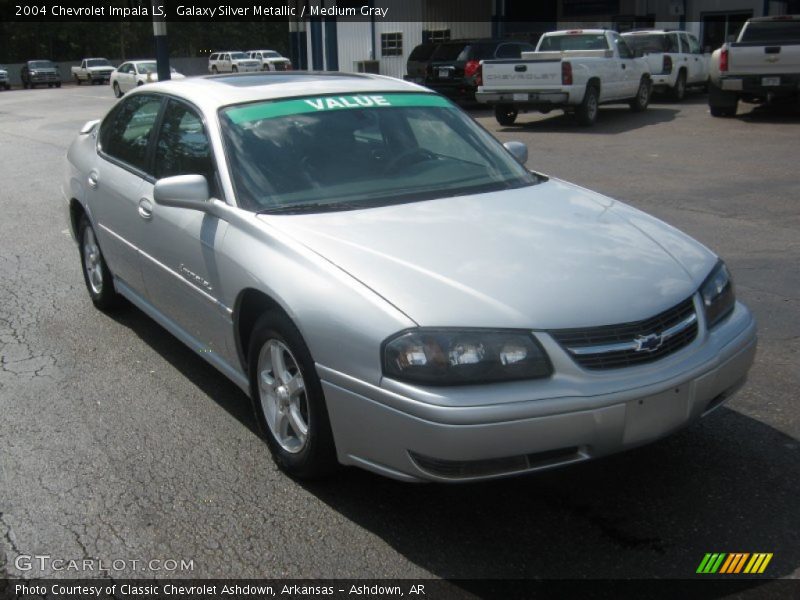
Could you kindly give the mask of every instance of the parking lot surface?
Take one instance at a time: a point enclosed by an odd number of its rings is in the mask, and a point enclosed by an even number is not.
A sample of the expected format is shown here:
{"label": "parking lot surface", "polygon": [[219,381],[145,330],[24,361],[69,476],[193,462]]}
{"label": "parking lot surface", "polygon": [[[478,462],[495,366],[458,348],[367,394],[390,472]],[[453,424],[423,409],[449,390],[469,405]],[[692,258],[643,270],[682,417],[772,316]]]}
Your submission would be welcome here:
{"label": "parking lot surface", "polygon": [[742,107],[736,119],[711,119],[703,95],[692,95],[681,105],[657,101],[644,113],[634,115],[625,107],[602,108],[596,127],[582,129],[560,113],[522,115],[514,127],[499,127],[489,111],[474,108],[471,114],[501,140],[521,140],[530,146],[529,167],[615,197],[651,213],[694,236],[726,259],[736,279],[738,296],[750,306],[760,323],[760,346],[748,385],[725,407],[697,425],[657,443],[621,455],[539,475],[475,485],[408,485],[349,469],[322,483],[298,483],[278,472],[258,435],[244,395],[212,367],[132,306],[107,315],[94,310],[84,288],[77,250],[69,234],[60,188],[66,148],[83,122],[102,116],[115,101],[107,86],[0,92],[0,524],[0,568],[15,576],[53,575],[54,571],[20,571],[16,556],[44,554],[64,559],[189,560],[194,568],[176,572],[123,570],[114,576],[249,577],[435,577],[458,578],[573,577],[692,577],[705,552],[774,552],[766,576],[800,577],[800,407],[797,400],[800,387],[800,115]]}

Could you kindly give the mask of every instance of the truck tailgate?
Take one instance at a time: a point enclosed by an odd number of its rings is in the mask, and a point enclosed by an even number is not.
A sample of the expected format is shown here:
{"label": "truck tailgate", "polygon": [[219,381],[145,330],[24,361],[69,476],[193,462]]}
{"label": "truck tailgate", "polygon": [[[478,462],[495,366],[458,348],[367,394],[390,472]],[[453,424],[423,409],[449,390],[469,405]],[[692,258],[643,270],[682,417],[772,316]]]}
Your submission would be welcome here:
{"label": "truck tailgate", "polygon": [[736,74],[800,74],[800,43],[793,44],[757,45],[746,43],[732,43],[729,50],[729,74]]}
{"label": "truck tailgate", "polygon": [[555,86],[561,86],[561,58],[540,58],[535,59],[491,60],[482,60],[482,67],[483,89],[488,91],[499,90],[526,89],[541,87],[545,88]]}

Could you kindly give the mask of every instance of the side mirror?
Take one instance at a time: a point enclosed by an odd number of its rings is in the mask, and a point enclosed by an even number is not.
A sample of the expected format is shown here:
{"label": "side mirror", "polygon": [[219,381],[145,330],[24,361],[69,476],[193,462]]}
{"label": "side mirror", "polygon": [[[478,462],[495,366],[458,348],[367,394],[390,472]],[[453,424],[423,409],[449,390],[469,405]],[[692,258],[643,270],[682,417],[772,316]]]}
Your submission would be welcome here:
{"label": "side mirror", "polygon": [[156,182],[153,192],[153,197],[157,205],[196,210],[204,212],[210,212],[212,208],[207,180],[203,175],[179,175],[161,179]]}
{"label": "side mirror", "polygon": [[528,149],[526,144],[518,141],[510,141],[503,144],[503,145],[512,155],[517,162],[525,167],[525,165],[528,159]]}

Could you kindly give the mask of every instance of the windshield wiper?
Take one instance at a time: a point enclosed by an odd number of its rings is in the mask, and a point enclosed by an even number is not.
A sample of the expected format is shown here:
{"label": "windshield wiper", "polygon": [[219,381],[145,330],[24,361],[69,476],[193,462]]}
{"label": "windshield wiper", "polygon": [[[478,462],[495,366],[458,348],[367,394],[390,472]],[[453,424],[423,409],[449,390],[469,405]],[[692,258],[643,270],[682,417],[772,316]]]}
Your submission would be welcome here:
{"label": "windshield wiper", "polygon": [[331,212],[364,208],[367,206],[348,203],[332,203],[305,203],[290,205],[284,205],[262,209],[256,212],[257,215],[262,214],[296,214],[320,212]]}

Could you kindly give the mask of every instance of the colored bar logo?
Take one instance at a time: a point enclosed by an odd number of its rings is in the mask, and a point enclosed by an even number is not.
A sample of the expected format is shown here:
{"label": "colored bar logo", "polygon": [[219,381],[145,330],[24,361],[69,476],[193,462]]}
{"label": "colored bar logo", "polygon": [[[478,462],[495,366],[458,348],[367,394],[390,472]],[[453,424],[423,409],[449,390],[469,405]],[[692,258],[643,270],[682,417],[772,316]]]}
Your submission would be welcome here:
{"label": "colored bar logo", "polygon": [[766,569],[773,556],[773,553],[706,553],[696,571],[699,574],[762,574]]}

